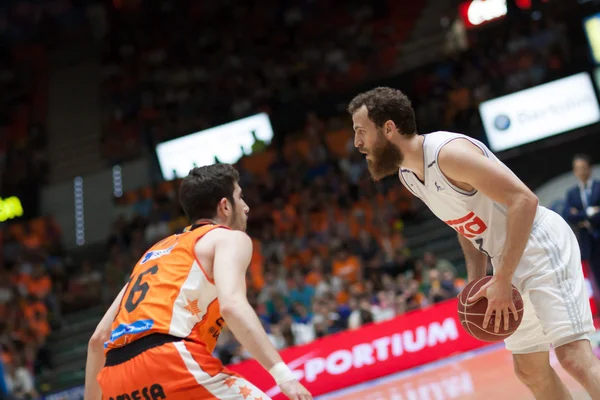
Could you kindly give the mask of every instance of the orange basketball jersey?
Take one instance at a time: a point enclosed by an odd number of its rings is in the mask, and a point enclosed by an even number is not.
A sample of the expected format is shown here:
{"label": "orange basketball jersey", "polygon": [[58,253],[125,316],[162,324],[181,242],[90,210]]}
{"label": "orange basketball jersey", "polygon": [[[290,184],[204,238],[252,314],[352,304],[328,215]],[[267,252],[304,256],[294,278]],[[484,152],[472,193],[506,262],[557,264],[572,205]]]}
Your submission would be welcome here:
{"label": "orange basketball jersey", "polygon": [[196,257],[194,249],[196,243],[207,233],[216,228],[229,228],[219,225],[206,224],[189,227],[182,233],[173,235],[162,240],[149,249],[135,266],[111,329],[110,340],[104,344],[107,350],[121,347],[150,334],[159,333],[184,338],[205,345],[210,353],[214,348],[220,333],[224,325],[224,321],[221,316],[214,281],[209,277]]}

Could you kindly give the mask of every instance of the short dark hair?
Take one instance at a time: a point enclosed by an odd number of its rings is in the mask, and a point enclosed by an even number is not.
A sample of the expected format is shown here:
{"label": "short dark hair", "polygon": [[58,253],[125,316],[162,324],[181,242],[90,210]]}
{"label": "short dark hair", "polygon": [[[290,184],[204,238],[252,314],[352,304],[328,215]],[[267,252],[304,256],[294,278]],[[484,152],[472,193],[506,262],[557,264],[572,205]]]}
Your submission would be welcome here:
{"label": "short dark hair", "polygon": [[399,90],[386,87],[378,87],[358,95],[349,103],[348,110],[349,114],[355,114],[364,104],[368,111],[368,117],[377,127],[381,128],[389,120],[393,121],[401,134],[408,135],[416,134],[417,131],[415,114],[411,102],[405,94]]}
{"label": "short dark hair", "polygon": [[580,160],[585,162],[589,165],[591,166],[592,164],[591,158],[589,155],[581,153],[578,153],[580,154],[576,154],[573,158],[573,162],[574,161]]}
{"label": "short dark hair", "polygon": [[227,198],[230,202],[234,203],[233,193],[235,189],[235,183],[239,181],[239,173],[231,164],[214,164],[207,166],[193,168],[183,180],[179,189],[179,197],[180,203],[186,215],[192,223],[201,219],[212,219],[216,214],[218,204],[223,198]]}

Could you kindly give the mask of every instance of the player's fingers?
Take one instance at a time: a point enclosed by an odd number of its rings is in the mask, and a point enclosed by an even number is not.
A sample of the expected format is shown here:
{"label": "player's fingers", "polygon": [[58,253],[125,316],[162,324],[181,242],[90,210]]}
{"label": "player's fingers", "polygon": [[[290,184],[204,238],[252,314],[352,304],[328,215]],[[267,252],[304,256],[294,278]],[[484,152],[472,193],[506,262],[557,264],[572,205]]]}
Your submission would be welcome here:
{"label": "player's fingers", "polygon": [[485,296],[486,292],[486,287],[484,286],[474,295],[468,298],[467,301],[468,303],[472,303]]}
{"label": "player's fingers", "polygon": [[519,318],[518,311],[514,303],[515,302],[511,302],[510,307],[510,309],[514,316],[514,320],[517,321],[518,321]]}
{"label": "player's fingers", "polygon": [[483,328],[487,328],[487,327],[489,324],[492,313],[494,311],[492,307],[488,304],[488,307],[487,307],[482,326]]}
{"label": "player's fingers", "polygon": [[508,332],[509,326],[510,311],[509,308],[505,308],[503,311],[503,320],[504,330]]}
{"label": "player's fingers", "polygon": [[503,310],[501,308],[497,308],[495,311],[494,328],[494,332],[497,333],[500,331],[500,327],[502,318],[502,314]]}

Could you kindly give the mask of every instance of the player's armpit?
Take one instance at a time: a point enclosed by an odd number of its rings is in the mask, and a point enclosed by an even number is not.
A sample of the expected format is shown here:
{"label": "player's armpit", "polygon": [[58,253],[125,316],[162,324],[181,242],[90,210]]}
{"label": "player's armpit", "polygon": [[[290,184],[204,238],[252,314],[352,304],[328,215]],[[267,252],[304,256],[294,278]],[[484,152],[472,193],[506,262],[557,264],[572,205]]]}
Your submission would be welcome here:
{"label": "player's armpit", "polygon": [[268,370],[282,360],[277,351],[270,341],[255,312],[248,302],[246,292],[246,271],[251,260],[252,252],[252,241],[245,233],[238,231],[224,231],[216,240],[214,252],[213,274],[222,317],[237,339],[264,368]]}

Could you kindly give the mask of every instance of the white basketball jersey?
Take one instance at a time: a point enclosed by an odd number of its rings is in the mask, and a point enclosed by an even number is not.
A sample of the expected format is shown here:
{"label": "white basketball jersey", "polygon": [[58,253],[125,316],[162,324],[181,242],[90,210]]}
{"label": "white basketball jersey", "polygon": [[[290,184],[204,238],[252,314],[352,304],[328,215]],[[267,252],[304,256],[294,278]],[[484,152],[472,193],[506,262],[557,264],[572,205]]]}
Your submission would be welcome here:
{"label": "white basketball jersey", "polygon": [[470,240],[476,248],[494,258],[501,255],[505,243],[507,220],[507,207],[497,203],[477,190],[467,192],[451,184],[442,173],[438,165],[438,154],[442,147],[449,142],[458,138],[468,140],[480,148],[487,157],[507,168],[483,143],[462,134],[441,131],[424,135],[423,149],[424,153],[424,182],[421,182],[413,172],[407,169],[401,168],[399,172],[400,179],[407,189],[422,200],[431,210],[435,215],[466,238]]}

